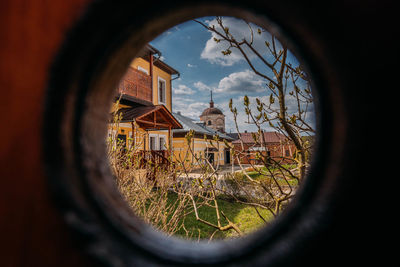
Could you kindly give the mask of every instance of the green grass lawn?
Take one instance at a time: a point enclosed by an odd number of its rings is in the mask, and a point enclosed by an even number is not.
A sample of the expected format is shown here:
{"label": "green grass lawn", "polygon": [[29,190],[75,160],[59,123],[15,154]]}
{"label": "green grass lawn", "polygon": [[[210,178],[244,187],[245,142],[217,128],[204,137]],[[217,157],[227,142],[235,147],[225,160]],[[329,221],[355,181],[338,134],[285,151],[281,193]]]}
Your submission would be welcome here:
{"label": "green grass lawn", "polygon": [[[280,177],[279,173],[276,172],[276,178],[279,184],[282,185],[287,185],[287,183],[288,182],[291,186],[298,186],[298,181],[295,179],[290,178],[290,177],[291,176],[287,175],[287,182],[284,179]],[[269,175],[264,175],[257,171],[248,171],[247,173],[252,179],[257,180],[264,180],[269,178],[271,176]],[[261,172],[267,174],[270,172],[264,167],[262,167]],[[287,165],[283,165],[289,169],[293,168],[293,166]],[[248,179],[244,176],[243,174],[243,179]],[[275,170],[270,170],[273,171]]]}
{"label": "green grass lawn", "polygon": [[[254,208],[246,205],[221,199],[218,199],[218,206],[231,221],[235,223],[244,234],[254,231],[265,225],[265,223],[258,215]],[[200,232],[200,239],[209,239],[215,230],[214,228],[196,220],[195,214],[192,213],[185,217],[185,227],[193,239],[197,239]],[[212,223],[217,225],[217,216],[214,208],[206,206],[203,206],[198,209],[199,217]],[[219,239],[237,237],[237,233],[233,230],[222,232],[217,232],[213,237],[213,239]],[[271,221],[273,218],[272,214],[267,210],[258,208],[259,211],[266,221]],[[187,237],[185,232],[182,228],[177,234],[177,236]],[[226,221],[221,214],[221,219],[222,225],[226,225]],[[177,197],[172,194],[169,197],[171,202]]]}

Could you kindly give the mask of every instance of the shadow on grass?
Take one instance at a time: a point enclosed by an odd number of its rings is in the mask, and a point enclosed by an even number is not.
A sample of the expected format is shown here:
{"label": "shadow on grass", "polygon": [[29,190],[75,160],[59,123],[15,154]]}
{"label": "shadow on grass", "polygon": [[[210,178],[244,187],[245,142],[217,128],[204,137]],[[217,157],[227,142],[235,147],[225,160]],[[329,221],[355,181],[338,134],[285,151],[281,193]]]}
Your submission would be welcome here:
{"label": "shadow on grass", "polygon": [[[231,221],[235,223],[244,234],[250,233],[266,225],[263,219],[260,218],[255,208],[220,197],[217,200],[219,208]],[[195,240],[201,239],[205,239],[209,240],[212,235],[214,239],[234,238],[239,236],[234,230],[230,230],[222,232],[218,231],[213,235],[216,229],[201,222],[197,221],[194,212],[192,212],[184,218],[185,227],[188,233],[183,229],[180,229],[176,234],[176,236],[186,238],[188,237]],[[207,206],[203,206],[198,209],[199,217],[202,219],[214,224],[217,224],[217,217],[215,208]],[[267,210],[258,208],[258,211],[267,222],[271,221],[273,218],[272,214]],[[169,194],[169,200],[171,204],[176,199],[176,194]],[[220,215],[221,219],[221,225],[225,225],[228,223],[222,215]]]}

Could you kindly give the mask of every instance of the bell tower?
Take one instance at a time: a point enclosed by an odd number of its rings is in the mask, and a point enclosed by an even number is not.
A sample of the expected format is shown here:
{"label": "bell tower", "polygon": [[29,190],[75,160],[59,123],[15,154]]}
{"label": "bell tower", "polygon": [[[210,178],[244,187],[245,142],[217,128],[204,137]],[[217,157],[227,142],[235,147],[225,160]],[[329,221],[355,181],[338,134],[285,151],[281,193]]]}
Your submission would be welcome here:
{"label": "bell tower", "polygon": [[209,108],[206,108],[200,116],[200,120],[204,122],[206,126],[220,132],[224,133],[225,131],[225,116],[220,109],[214,107],[214,103],[212,94],[212,90],[210,90],[210,97]]}

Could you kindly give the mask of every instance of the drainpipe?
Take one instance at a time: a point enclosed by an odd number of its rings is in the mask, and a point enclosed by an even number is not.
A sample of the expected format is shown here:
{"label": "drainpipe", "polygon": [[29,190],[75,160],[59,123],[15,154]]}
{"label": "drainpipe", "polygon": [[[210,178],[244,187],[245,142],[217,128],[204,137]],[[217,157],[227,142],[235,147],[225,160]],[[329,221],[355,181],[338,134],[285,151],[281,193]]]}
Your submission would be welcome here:
{"label": "drainpipe", "polygon": [[[157,50],[155,51],[157,52],[150,52],[150,68],[151,86],[151,102],[154,103],[153,96],[154,84],[153,77],[153,66],[155,62],[159,60],[161,56],[161,52]],[[157,55],[157,57],[155,59],[154,56],[156,53]]]}
{"label": "drainpipe", "polygon": [[154,58],[153,54],[150,54],[150,69],[151,85],[151,102],[154,103],[153,96],[153,89],[154,91],[153,84],[153,62]]}
{"label": "drainpipe", "polygon": [[172,111],[172,105],[173,107],[172,102],[172,81],[177,79],[180,78],[180,73],[178,72],[176,77],[170,80],[170,91],[171,89],[170,96],[171,96],[170,99],[171,113]]}

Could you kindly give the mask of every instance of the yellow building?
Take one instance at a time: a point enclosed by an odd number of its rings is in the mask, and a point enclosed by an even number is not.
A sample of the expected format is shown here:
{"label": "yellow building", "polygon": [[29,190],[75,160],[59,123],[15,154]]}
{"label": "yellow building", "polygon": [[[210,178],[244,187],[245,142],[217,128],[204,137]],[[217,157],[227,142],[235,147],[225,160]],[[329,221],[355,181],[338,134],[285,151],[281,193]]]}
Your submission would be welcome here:
{"label": "yellow building", "polygon": [[[173,113],[174,117],[178,120],[183,127],[180,129],[173,130],[173,156],[174,160],[188,165],[195,166],[203,163],[197,159],[208,159],[209,162],[215,166],[219,166],[231,163],[231,159],[230,148],[225,144],[226,142],[230,145],[233,139],[225,133],[219,132],[205,125],[205,122],[201,121],[196,121],[183,115],[179,112]],[[186,135],[192,131],[193,134],[189,144]],[[218,141],[215,141],[214,136],[218,136],[219,137]]]}
{"label": "yellow building", "polygon": [[[112,109],[114,115],[118,115],[118,119],[110,123],[108,135],[123,143],[128,148],[134,147],[136,151],[141,151],[144,157],[155,162],[167,162],[170,154],[175,162],[184,162],[194,166],[199,163],[194,158],[199,157],[207,158],[214,166],[223,165],[231,163],[230,149],[224,145],[226,141],[230,143],[233,139],[224,133],[217,131],[213,125],[213,120],[208,121],[206,127],[205,122],[193,120],[179,113],[172,113],[172,81],[180,76],[179,72],[160,60],[161,52],[148,44],[143,51],[142,55],[132,61],[126,73],[119,83],[116,101],[118,105]],[[224,116],[220,110],[214,107],[211,98],[210,107],[204,111],[210,116],[216,111]],[[190,146],[194,154],[189,151],[185,136],[192,130],[194,134]],[[220,141],[212,141],[215,135],[219,135]]]}
{"label": "yellow building", "polygon": [[119,119],[110,123],[109,132],[109,136],[114,136],[128,147],[134,145],[136,150],[149,151],[158,151],[157,155],[166,158],[171,145],[171,140],[172,129],[178,129],[182,127],[178,121],[173,116],[171,112],[172,108],[172,80],[179,77],[179,72],[160,60],[161,52],[148,44],[139,57],[135,58],[131,63],[126,73],[119,83],[117,99],[118,106],[114,107],[113,114],[118,114]]}

